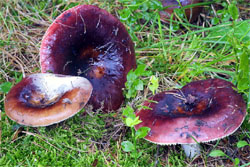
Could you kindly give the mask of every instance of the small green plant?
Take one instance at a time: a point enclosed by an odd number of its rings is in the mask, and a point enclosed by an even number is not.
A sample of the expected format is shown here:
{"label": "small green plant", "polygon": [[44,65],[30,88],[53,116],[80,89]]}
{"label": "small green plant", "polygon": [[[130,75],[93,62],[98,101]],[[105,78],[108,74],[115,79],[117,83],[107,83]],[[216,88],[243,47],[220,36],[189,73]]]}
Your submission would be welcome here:
{"label": "small green plant", "polygon": [[236,58],[237,63],[236,66],[236,72],[237,88],[239,92],[244,93],[248,96],[248,109],[250,105],[250,89],[250,61],[249,56],[250,52],[249,50],[250,44],[249,40],[245,39],[248,38],[249,39],[250,35],[250,31],[249,24],[242,28],[246,29],[245,33],[244,31],[241,37],[238,37],[237,33],[237,20],[239,16],[239,12],[237,7],[236,7],[235,3],[231,3],[228,7],[228,11],[233,21],[232,22],[232,30],[227,37],[230,44],[233,49],[232,55],[233,54]]}
{"label": "small green plant", "polygon": [[[119,0],[119,2],[125,7],[121,10],[119,10],[120,20],[125,23],[129,28],[130,26],[129,30],[128,30],[134,42],[135,41],[139,41],[135,33],[136,32],[140,31],[142,27],[143,27],[154,18],[156,18],[156,14],[154,13],[159,13],[157,12],[163,9],[162,4],[160,1],[156,0],[132,0],[134,1],[128,0]],[[142,21],[143,19],[146,23],[145,22],[144,26],[141,26]]]}
{"label": "small green plant", "polygon": [[250,146],[250,144],[247,142],[243,140],[241,140],[237,142],[237,147],[240,148],[247,146]]}
{"label": "small green plant", "polygon": [[239,15],[239,11],[236,5],[237,3],[236,1],[232,1],[230,4],[223,2],[222,4],[224,9],[216,11],[218,18],[215,17],[214,19],[218,19],[218,22],[212,19],[212,23],[216,23],[216,24],[220,22],[224,25],[228,24],[227,28],[217,26],[219,28],[211,32],[212,37],[218,36],[220,37],[219,41],[224,42],[230,50],[229,56],[230,56],[236,61],[235,66],[235,72],[233,76],[234,83],[237,85],[237,89],[240,93],[244,93],[247,99],[248,96],[248,109],[250,105],[250,90],[249,92],[250,84],[250,62],[249,57],[250,53],[249,49],[250,45],[249,38],[250,40],[250,32],[249,21],[238,21]]}
{"label": "small green plant", "polygon": [[214,25],[216,25],[220,23],[220,22],[223,23],[227,22],[232,18],[235,22],[238,19],[239,15],[238,9],[236,5],[236,3],[238,2],[234,1],[229,4],[225,2],[222,2],[222,6],[224,7],[223,9],[219,10],[216,12],[216,16],[211,19],[211,23]]}
{"label": "small green plant", "polygon": [[[222,30],[226,33],[220,35],[224,36],[228,43],[228,45],[233,49],[230,55],[234,57],[236,61],[235,68],[235,74],[233,77],[237,84],[237,90],[242,93],[248,96],[248,109],[250,105],[250,70],[249,50],[250,44],[249,40],[250,36],[250,32],[249,23],[242,21],[237,21],[239,17],[239,13],[238,9],[236,5],[236,1],[229,4],[225,3],[222,4],[225,8],[222,10],[217,11],[217,13],[220,17],[221,22],[224,23],[226,22],[231,24],[230,25],[227,30]],[[226,154],[221,150],[214,150],[208,155],[214,157],[225,157],[231,160],[234,164],[234,166],[239,166],[240,162],[239,158],[232,158]],[[245,141],[241,140],[237,142],[237,147],[240,148],[250,145]],[[212,21],[213,25],[219,23],[219,19],[215,17]],[[241,167],[250,165],[250,163],[245,164],[241,166]],[[225,39],[221,38],[221,42]],[[232,20],[230,23],[230,19]]]}
{"label": "small green plant", "polygon": [[154,96],[156,90],[158,89],[159,85],[159,79],[154,76],[151,76],[149,86],[149,88],[152,92]]}
{"label": "small green plant", "polygon": [[143,90],[144,88],[144,84],[140,77],[144,76],[148,76],[152,73],[148,71],[146,71],[146,65],[142,64],[144,65],[138,65],[137,69],[133,71],[133,70],[130,71],[127,76],[127,82],[125,84],[126,90],[125,94],[127,99],[133,98],[136,97],[137,93],[137,91]]}
{"label": "small green plant", "polygon": [[0,85],[0,92],[3,93],[8,93],[12,86],[12,83],[10,82],[5,82],[1,84]]}
{"label": "small green plant", "polygon": [[235,158],[235,159],[232,158],[226,154],[221,150],[214,150],[210,152],[209,156],[214,157],[225,157],[231,160],[234,164],[234,166],[238,166],[240,162],[239,158]]}
{"label": "small green plant", "polygon": [[[2,82],[4,83],[0,84],[0,93],[5,93],[5,94],[9,92],[9,91],[12,87],[13,86],[14,86],[12,82],[11,82],[5,81],[7,82]],[[21,81],[23,77],[21,73],[15,72],[14,75],[15,82],[16,84]]]}
{"label": "small green plant", "polygon": [[[126,23],[131,23],[129,24],[135,23],[141,19],[143,19],[149,21],[154,15],[154,11],[163,9],[162,4],[160,1],[156,0],[132,0],[134,1],[126,0],[119,0],[119,2],[125,6],[127,7],[119,11],[121,21],[129,21]],[[141,26],[139,25],[138,25],[139,27]]]}
{"label": "small green plant", "polygon": [[123,151],[128,152],[130,152],[132,157],[135,159],[135,163],[137,164],[138,163],[138,159],[142,154],[142,152],[138,152],[137,147],[137,140],[141,138],[143,138],[147,135],[150,130],[150,128],[146,127],[140,127],[136,132],[134,128],[137,124],[141,123],[138,116],[135,115],[133,108],[132,108],[129,106],[127,106],[127,107],[123,109],[123,113],[122,115],[124,116],[123,120],[126,126],[130,127],[131,128],[132,142],[130,141],[123,141],[121,145],[122,145],[122,147]]}
{"label": "small green plant", "polygon": [[237,63],[238,64],[236,68],[236,76],[238,83],[237,82],[237,87],[240,92],[245,92],[249,90],[250,78],[249,80],[250,73],[249,66],[250,68],[249,55],[250,54],[249,49],[250,43],[247,43],[241,42],[236,38],[234,37],[230,40],[233,47],[233,53],[236,57]]}
{"label": "small green plant", "polygon": [[[123,115],[122,113],[123,118],[123,122],[124,122],[126,126],[130,127],[131,131],[132,141],[123,141],[121,145],[122,145],[122,147],[123,151],[131,153],[130,155],[135,159],[135,163],[137,164],[138,163],[138,159],[142,154],[142,152],[138,152],[137,147],[137,140],[143,138],[147,135],[150,130],[150,128],[146,127],[141,127],[135,131],[135,126],[141,123],[141,120],[139,120],[139,117],[135,115],[133,107],[127,106],[123,110]],[[144,88],[145,83],[140,78],[144,76],[148,76],[152,73],[148,71],[146,71],[146,65],[142,64],[144,65],[139,65],[136,70],[132,70],[128,73],[127,77],[127,81],[125,84],[126,90],[125,94],[127,99],[136,97],[138,91],[143,90]],[[158,89],[159,83],[158,78],[154,76],[151,76],[148,85],[149,89],[151,90],[154,95],[156,93],[154,92]]]}
{"label": "small green plant", "polygon": [[[229,156],[226,154],[221,150],[214,150],[210,152],[209,156],[214,157],[225,157],[229,159],[233,162],[235,167],[238,166],[239,166],[240,162],[239,158],[234,158],[234,159]],[[237,142],[237,148],[241,148],[246,146],[250,146],[250,144],[243,140],[241,140]],[[248,164],[245,164],[239,167],[244,167],[250,165],[250,163],[246,163]]]}
{"label": "small green plant", "polygon": [[233,29],[232,33],[228,35],[228,40],[233,48],[233,53],[236,57],[237,62],[238,66],[236,68],[236,76],[238,81],[237,86],[238,90],[241,92],[243,92],[249,89],[250,79],[249,80],[250,73],[249,69],[250,65],[249,58],[250,51],[249,53],[250,42],[246,42],[243,40],[247,35],[249,31],[250,33],[250,29],[248,26],[247,30],[248,29],[246,33],[241,38],[237,38],[236,33],[236,23],[239,16],[238,9],[235,4],[230,4],[228,8],[228,10],[233,20],[233,26],[232,24]]}

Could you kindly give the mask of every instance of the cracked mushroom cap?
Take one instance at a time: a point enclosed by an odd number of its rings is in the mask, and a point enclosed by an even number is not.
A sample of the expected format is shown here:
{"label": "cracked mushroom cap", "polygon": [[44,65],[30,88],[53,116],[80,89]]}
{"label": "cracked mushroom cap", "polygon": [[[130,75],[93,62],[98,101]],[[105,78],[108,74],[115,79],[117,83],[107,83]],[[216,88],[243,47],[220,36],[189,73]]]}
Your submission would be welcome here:
{"label": "cracked mushroom cap", "polygon": [[145,101],[143,105],[151,108],[153,110],[145,109],[137,110],[136,114],[142,122],[136,126],[136,130],[141,127],[149,127],[151,130],[145,139],[154,143],[165,145],[172,144],[193,144],[197,142],[207,142],[219,139],[227,136],[235,132],[239,128],[245,117],[246,113],[246,105],[242,97],[233,88],[234,86],[229,82],[219,79],[210,79],[206,80],[196,81],[188,84],[181,89],[177,90],[168,91],[157,94],[149,99],[157,102],[151,102]]}
{"label": "cracked mushroom cap", "polygon": [[[167,19],[170,19],[171,15],[176,8],[180,8],[180,6],[177,0],[160,0],[162,3],[163,7],[168,7],[162,11],[160,11],[160,15],[162,19],[167,21]],[[185,13],[187,17],[187,19],[191,22],[195,21],[198,17],[201,12],[203,7],[201,6],[196,6],[192,8],[189,8],[185,9]],[[183,7],[194,4],[203,2],[203,0],[180,0],[181,6]]]}
{"label": "cracked mushroom cap", "polygon": [[67,119],[75,114],[83,108],[88,101],[91,95],[92,90],[92,86],[90,82],[86,79],[82,77],[77,77],[67,76],[55,74],[44,74],[40,73],[30,75],[13,87],[7,95],[5,99],[5,111],[8,117],[19,124],[36,127],[39,126],[45,126],[60,122]]}
{"label": "cracked mushroom cap", "polygon": [[132,69],[136,68],[136,63],[134,49],[134,45],[124,25],[116,18],[104,10],[92,5],[79,5],[64,12],[51,24],[43,38],[40,50],[40,57],[41,69],[43,73],[48,72],[52,72],[58,74],[81,76],[87,78],[93,86],[93,92],[89,102],[93,107],[93,109],[98,109],[102,106],[104,111],[118,109],[124,100],[123,89],[125,85],[127,73]]}

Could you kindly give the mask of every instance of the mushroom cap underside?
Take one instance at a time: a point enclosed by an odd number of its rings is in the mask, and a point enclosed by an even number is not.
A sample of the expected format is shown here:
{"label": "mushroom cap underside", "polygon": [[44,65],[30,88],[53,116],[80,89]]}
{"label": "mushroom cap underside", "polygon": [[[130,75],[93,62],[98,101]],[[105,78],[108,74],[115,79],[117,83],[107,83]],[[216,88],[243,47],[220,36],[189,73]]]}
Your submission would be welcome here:
{"label": "mushroom cap underside", "polygon": [[92,5],[79,5],[64,12],[51,24],[43,38],[40,50],[40,60],[42,72],[52,72],[57,74],[72,75],[85,77],[93,84],[93,92],[89,104],[92,104],[94,109],[97,109],[103,106],[103,110],[115,110],[119,108],[124,99],[123,93],[123,89],[125,85],[127,73],[132,69],[136,68],[136,63],[134,49],[134,45],[124,25],[116,18],[104,10]]}
{"label": "mushroom cap underside", "polygon": [[136,114],[142,122],[136,126],[136,129],[143,127],[147,127],[151,128],[150,132],[145,138],[145,139],[154,143],[165,145],[172,144],[193,144],[197,142],[208,142],[222,138],[234,133],[244,120],[246,113],[246,105],[242,97],[233,88],[234,86],[229,82],[219,79],[210,79],[206,80],[191,82],[179,90],[168,91],[157,94],[149,99],[157,102],[157,103],[145,101],[143,105],[151,108],[153,110],[145,109],[137,110]]}
{"label": "mushroom cap underside", "polygon": [[5,111],[8,117],[13,120],[20,124],[34,127],[41,126],[45,126],[60,122],[74,115],[83,108],[88,101],[91,95],[92,91],[92,86],[90,82],[86,79],[82,77],[77,77],[67,76],[55,74],[49,74],[40,73],[34,74],[28,76],[12,88],[5,98]]}

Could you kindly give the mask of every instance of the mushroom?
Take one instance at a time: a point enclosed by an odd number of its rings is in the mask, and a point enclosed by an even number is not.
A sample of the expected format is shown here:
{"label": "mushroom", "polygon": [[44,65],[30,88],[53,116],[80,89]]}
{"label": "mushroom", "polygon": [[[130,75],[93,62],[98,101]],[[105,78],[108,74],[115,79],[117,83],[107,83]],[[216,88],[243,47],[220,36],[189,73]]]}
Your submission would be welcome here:
{"label": "mushroom", "polygon": [[103,111],[118,109],[124,100],[123,91],[125,85],[127,73],[132,69],[136,68],[136,63],[134,49],[134,45],[124,25],[115,17],[104,10],[92,5],[79,5],[64,12],[51,24],[43,38],[40,50],[40,59],[41,69],[43,73],[50,72],[58,74],[70,75],[86,77],[90,81],[93,86],[93,92],[89,102],[93,107],[94,110],[102,107]]}
{"label": "mushroom", "polygon": [[[227,136],[235,132],[239,128],[245,117],[246,113],[246,105],[241,95],[236,92],[232,83],[221,79],[207,79],[209,80],[204,80],[192,82],[180,89],[162,92],[150,98],[150,101],[145,101],[143,105],[152,109],[145,109],[137,110],[136,114],[142,122],[134,128],[137,130],[141,127],[148,127],[152,129],[145,138],[148,141],[162,145],[181,144],[186,148],[192,150],[185,150],[187,156],[192,158],[195,154],[200,152],[197,143],[210,142]],[[193,150],[192,147],[199,150]]]}
{"label": "mushroom", "polygon": [[86,79],[82,77],[67,76],[56,74],[47,74],[39,73],[30,75],[13,87],[7,95],[5,99],[5,111],[8,117],[14,121],[18,123],[23,125],[36,127],[39,126],[45,126],[60,122],[74,115],[82,109],[88,101],[91,95],[92,91],[92,86],[90,82]]}
{"label": "mushroom", "polygon": [[[176,8],[180,8],[180,6],[177,0],[160,0],[162,3],[163,7],[168,7],[165,10],[161,11],[160,12],[161,19],[167,21],[169,18],[170,20],[171,15]],[[200,6],[196,6],[192,8],[189,8],[185,9],[185,14],[188,20],[191,22],[195,21],[198,17],[202,10],[202,7]],[[201,1],[203,0],[180,0],[181,6],[183,7],[194,4],[203,2]]]}

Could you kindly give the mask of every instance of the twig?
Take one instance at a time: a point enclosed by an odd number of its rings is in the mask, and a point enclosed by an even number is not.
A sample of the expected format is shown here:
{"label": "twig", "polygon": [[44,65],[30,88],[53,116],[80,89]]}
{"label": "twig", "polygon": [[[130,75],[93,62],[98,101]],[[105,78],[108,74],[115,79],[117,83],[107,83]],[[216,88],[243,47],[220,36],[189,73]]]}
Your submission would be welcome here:
{"label": "twig", "polygon": [[155,162],[154,167],[158,167],[157,166],[159,162],[158,160],[159,152],[160,145],[157,145],[157,150],[155,156]]}

